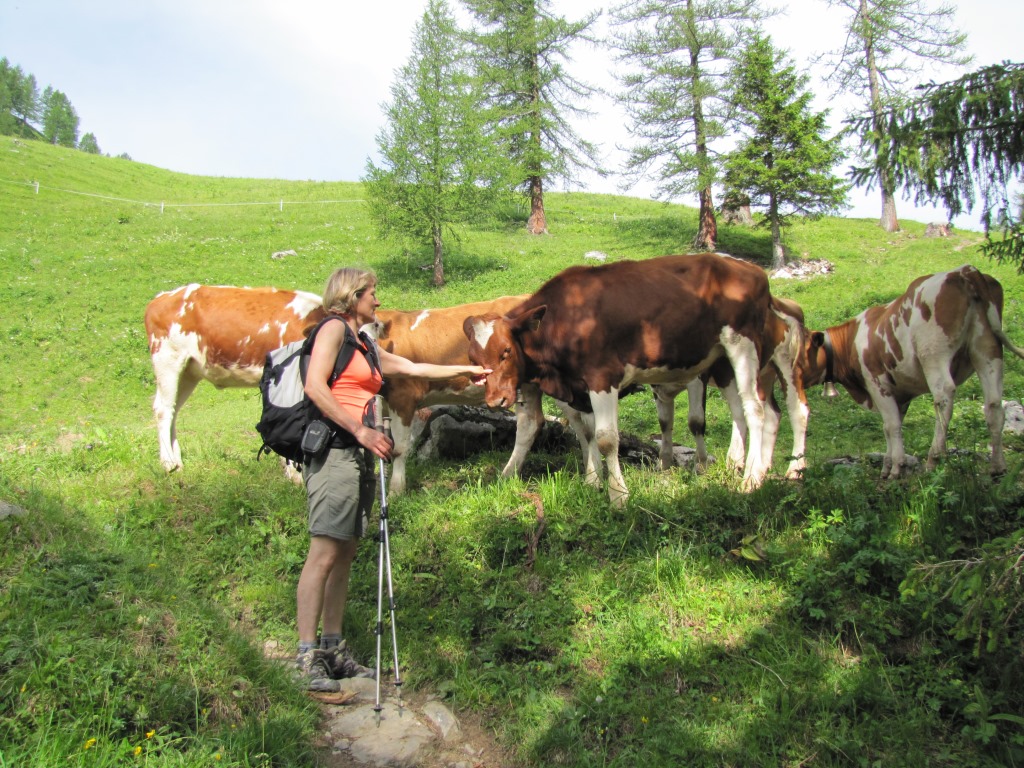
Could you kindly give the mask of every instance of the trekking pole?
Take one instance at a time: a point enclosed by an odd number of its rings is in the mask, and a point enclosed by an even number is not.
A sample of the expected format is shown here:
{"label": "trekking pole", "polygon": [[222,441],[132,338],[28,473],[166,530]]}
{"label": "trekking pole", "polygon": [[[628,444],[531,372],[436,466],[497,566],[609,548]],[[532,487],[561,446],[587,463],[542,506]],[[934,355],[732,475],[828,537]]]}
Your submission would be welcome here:
{"label": "trekking pole", "polygon": [[[380,726],[382,707],[380,699],[381,683],[381,650],[383,631],[383,590],[386,576],[394,666],[395,684],[400,716],[402,712],[401,685],[395,619],[395,609],[388,529],[388,507],[385,472],[385,461],[379,458],[380,490],[378,577],[378,593],[376,635],[376,697],[374,709],[376,716],[376,725]],[[385,419],[382,415],[382,399],[378,394],[374,399],[374,428],[387,436],[390,426],[390,418]]]}

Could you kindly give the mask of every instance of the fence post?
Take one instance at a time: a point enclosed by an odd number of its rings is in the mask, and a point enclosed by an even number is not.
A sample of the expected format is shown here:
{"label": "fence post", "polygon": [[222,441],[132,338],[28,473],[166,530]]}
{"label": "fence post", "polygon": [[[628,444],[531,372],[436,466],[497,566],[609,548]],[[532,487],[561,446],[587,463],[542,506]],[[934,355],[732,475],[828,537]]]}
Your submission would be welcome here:
{"label": "fence post", "polygon": [[162,201],[160,205],[160,211],[162,215],[164,212],[164,202]]}
{"label": "fence post", "polygon": [[280,202],[279,210],[283,212],[283,198]]}
{"label": "fence post", "polygon": [[37,180],[34,184],[35,190],[35,194],[37,194],[38,196],[39,190],[39,183]]}

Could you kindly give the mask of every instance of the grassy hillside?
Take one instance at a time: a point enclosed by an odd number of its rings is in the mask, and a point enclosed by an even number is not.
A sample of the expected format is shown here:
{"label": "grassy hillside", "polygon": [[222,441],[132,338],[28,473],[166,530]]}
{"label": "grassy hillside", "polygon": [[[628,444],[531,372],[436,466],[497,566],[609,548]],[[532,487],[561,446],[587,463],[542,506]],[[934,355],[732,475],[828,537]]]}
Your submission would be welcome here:
{"label": "grassy hillside", "polygon": [[[5,137],[0,138],[0,333],[9,368],[0,382],[0,498],[29,511],[0,523],[0,765],[113,764],[138,754],[159,765],[308,765],[317,711],[255,650],[268,641],[292,648],[294,588],[305,551],[304,499],[268,462],[256,463],[256,394],[200,386],[178,421],[186,470],[167,477],[159,467],[151,406],[153,378],[141,321],[145,305],[157,292],[191,282],[320,289],[332,269],[346,263],[375,268],[384,306],[415,310],[528,291],[594,249],[619,259],[686,251],[697,225],[694,209],[614,196],[548,194],[549,238],[524,234],[524,211],[468,228],[446,257],[447,287],[429,287],[428,254],[379,240],[362,206],[360,184],[205,178]],[[1019,597],[1019,571],[1004,565],[1020,545],[1020,440],[1011,441],[1008,477],[991,484],[972,454],[988,446],[978,386],[974,379],[959,390],[949,445],[962,450],[934,474],[880,486],[868,461],[836,467],[828,459],[885,450],[879,419],[843,398],[812,400],[807,478],[797,485],[774,480],[754,494],[742,495],[721,463],[704,476],[629,467],[630,506],[618,513],[577,477],[578,456],[533,454],[522,480],[493,482],[500,455],[412,466],[413,494],[392,500],[393,542],[407,683],[445,693],[455,708],[480,712],[522,764],[541,765],[1001,765],[1024,760]],[[1006,291],[1005,327],[1021,343],[1024,285],[1013,272],[982,260],[976,232],[925,240],[923,223],[903,222],[904,231],[890,236],[866,220],[825,219],[797,224],[786,236],[793,255],[833,261],[835,274],[803,282],[773,281],[773,291],[801,302],[811,327],[822,328],[897,295],[918,275],[972,262],[1000,279]],[[357,650],[371,658],[376,562],[365,554],[357,564],[347,630]],[[932,404],[920,397],[907,414],[907,451],[923,457],[932,438]],[[755,260],[769,256],[769,239],[759,231],[723,227],[720,249]],[[622,428],[642,438],[658,430],[653,401],[638,395],[623,402]],[[731,422],[715,395],[709,404],[709,447],[724,457]],[[982,555],[996,569],[959,582],[943,563]],[[1024,394],[1024,363],[1007,363],[1006,397]],[[729,554],[755,534],[767,555],[757,563]],[[526,547],[540,508],[547,523],[534,559]],[[783,467],[790,433],[784,425],[775,467]],[[679,442],[688,441],[682,401],[675,423]],[[298,255],[275,261],[270,253],[290,249]]]}

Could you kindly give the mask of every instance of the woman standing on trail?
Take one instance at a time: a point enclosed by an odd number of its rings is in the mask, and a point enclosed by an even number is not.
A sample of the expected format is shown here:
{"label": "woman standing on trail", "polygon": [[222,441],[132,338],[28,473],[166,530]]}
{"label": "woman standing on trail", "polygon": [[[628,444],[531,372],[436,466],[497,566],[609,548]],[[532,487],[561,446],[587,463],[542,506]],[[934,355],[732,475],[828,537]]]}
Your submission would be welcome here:
{"label": "woman standing on trail", "polygon": [[[414,362],[383,350],[359,337],[358,329],[376,320],[376,277],[372,271],[340,267],[328,278],[322,302],[329,315],[342,321],[323,324],[315,338],[306,378],[305,393],[337,432],[328,450],[307,460],[302,469],[308,497],[310,546],[297,588],[298,667],[309,690],[338,690],[338,678],[355,676],[374,677],[374,671],[355,662],[341,637],[351,567],[375,494],[374,458],[391,459],[393,443],[387,436],[363,422],[368,404],[381,388],[384,377],[442,380],[461,376],[482,377],[491,371],[476,365],[439,365]],[[329,382],[342,347],[350,333],[358,352],[333,383]]]}

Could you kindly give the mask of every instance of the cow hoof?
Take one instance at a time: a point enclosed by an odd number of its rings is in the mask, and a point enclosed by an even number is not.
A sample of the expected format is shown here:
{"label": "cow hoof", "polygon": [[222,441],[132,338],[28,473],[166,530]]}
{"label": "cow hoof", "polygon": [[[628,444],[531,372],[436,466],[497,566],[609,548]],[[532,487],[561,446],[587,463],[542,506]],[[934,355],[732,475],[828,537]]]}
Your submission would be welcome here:
{"label": "cow hoof", "polygon": [[183,469],[183,464],[178,462],[168,461],[161,462],[163,467],[167,473],[172,473],[178,470]]}

